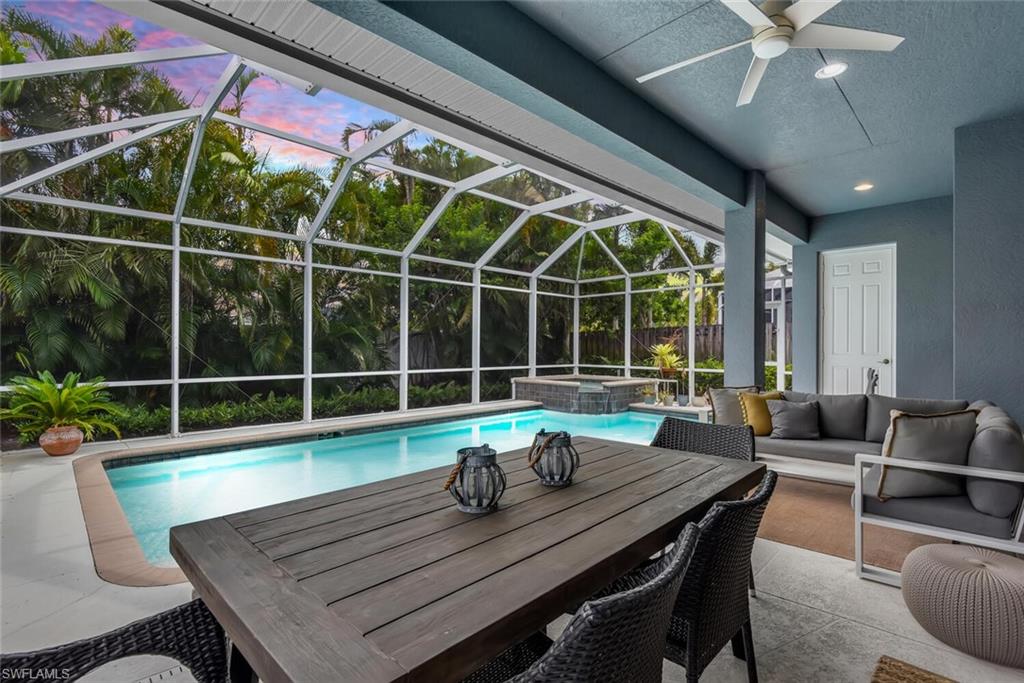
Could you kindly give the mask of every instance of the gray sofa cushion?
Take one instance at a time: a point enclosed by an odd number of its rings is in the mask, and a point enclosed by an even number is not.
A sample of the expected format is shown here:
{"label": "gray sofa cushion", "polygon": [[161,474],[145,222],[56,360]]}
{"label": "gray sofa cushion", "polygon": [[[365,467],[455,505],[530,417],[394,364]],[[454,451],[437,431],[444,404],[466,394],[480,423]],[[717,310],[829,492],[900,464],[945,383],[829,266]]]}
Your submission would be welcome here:
{"label": "gray sofa cushion", "polygon": [[966,495],[958,496],[896,498],[883,501],[868,493],[877,490],[879,466],[875,465],[865,474],[863,489],[866,493],[863,500],[864,512],[912,522],[1004,539],[1011,539],[1014,529],[1014,520],[1010,518],[989,516],[975,509]]}
{"label": "gray sofa cushion", "polygon": [[803,402],[813,401],[819,403],[819,425],[821,438],[854,440],[861,441],[865,440],[865,431],[867,404],[867,398],[864,394],[841,395],[819,394],[785,391],[784,398],[789,401]]}
{"label": "gray sofa cushion", "polygon": [[817,440],[795,439],[778,439],[767,437],[755,437],[757,455],[768,454],[795,457],[819,461],[849,465],[853,465],[855,454],[860,453],[879,455],[881,451],[881,445],[876,443],[852,440],[831,439]]}
{"label": "gray sofa cushion", "polygon": [[797,402],[782,400],[767,400],[766,404],[771,415],[772,429],[770,437],[774,439],[819,439],[819,410],[817,402]]}
{"label": "gray sofa cushion", "polygon": [[967,401],[953,400],[890,397],[878,395],[869,395],[867,399],[867,417],[865,434],[861,437],[869,441],[883,442],[890,423],[890,410],[897,410],[918,415],[945,413],[963,410],[968,407]]}
{"label": "gray sofa cushion", "polygon": [[[977,430],[969,451],[967,464],[973,467],[1024,472],[1024,440],[1019,427],[1002,408],[989,405],[981,410],[977,418]],[[966,483],[966,492],[972,504],[978,511],[997,517],[1008,517],[1016,510],[1021,501],[1024,484],[973,477],[968,477]]]}
{"label": "gray sofa cushion", "polygon": [[[966,465],[970,446],[975,434],[977,412],[965,410],[960,412],[934,415],[915,415],[894,411],[890,431],[882,448],[883,457],[931,462],[955,465]],[[928,471],[883,465],[882,475],[877,492],[879,498],[898,497],[949,496],[964,495],[965,477]]]}
{"label": "gray sofa cushion", "polygon": [[745,387],[711,388],[706,392],[714,414],[715,424],[736,425],[744,424],[743,413],[738,396],[740,392],[758,392],[758,387]]}

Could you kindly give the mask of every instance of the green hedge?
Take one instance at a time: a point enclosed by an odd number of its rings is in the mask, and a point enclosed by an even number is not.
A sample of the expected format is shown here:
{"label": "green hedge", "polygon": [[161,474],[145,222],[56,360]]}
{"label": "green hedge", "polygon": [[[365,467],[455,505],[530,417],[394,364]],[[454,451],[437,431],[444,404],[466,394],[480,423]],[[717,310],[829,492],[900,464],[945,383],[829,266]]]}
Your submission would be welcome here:
{"label": "green hedge", "polygon": [[[270,393],[245,402],[223,401],[199,407],[181,406],[180,423],[182,431],[194,431],[247,425],[298,421],[302,419],[302,399],[295,396]],[[379,387],[364,387],[352,392],[339,392],[313,399],[313,417],[318,419],[398,410],[398,392],[394,387]],[[113,420],[121,430],[124,438],[166,434],[170,424],[170,409],[166,406],[149,407],[142,405],[125,407],[125,414]],[[469,388],[454,381],[427,387],[409,386],[409,401],[411,406],[424,407],[447,405],[468,400]],[[481,388],[481,397],[483,401],[510,398],[511,390],[507,383],[484,384]]]}

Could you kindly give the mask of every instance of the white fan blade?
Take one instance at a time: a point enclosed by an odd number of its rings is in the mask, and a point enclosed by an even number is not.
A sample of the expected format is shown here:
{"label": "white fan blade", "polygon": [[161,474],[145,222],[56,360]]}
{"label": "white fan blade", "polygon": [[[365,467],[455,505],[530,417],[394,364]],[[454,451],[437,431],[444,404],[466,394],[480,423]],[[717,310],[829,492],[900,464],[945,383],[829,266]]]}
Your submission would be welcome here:
{"label": "white fan blade", "polygon": [[748,0],[720,0],[724,5],[736,14],[753,28],[775,25],[760,9]]}
{"label": "white fan blade", "polygon": [[708,58],[728,51],[740,46],[751,43],[751,38],[743,41],[717,49],[683,61],[667,66],[636,78],[637,82],[642,83],[686,66],[699,62]]}
{"label": "white fan blade", "polygon": [[750,103],[766,70],[770,60],[760,58],[755,56],[752,60],[744,81],[741,87],[736,106],[739,107]]}
{"label": "white fan blade", "polygon": [[783,10],[783,14],[792,22],[796,30],[800,30],[818,18],[833,7],[838,4],[840,0],[800,0]]}
{"label": "white fan blade", "polygon": [[797,48],[844,49],[853,50],[892,51],[903,42],[904,38],[900,36],[859,29],[821,24],[810,24],[797,32],[791,41],[791,47]]}

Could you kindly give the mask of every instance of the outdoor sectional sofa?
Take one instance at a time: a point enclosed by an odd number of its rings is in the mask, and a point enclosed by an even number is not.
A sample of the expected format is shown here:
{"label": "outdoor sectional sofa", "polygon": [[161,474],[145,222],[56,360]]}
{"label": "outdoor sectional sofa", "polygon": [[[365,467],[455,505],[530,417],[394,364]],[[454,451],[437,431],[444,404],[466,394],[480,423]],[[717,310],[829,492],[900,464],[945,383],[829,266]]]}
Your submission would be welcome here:
{"label": "outdoor sectional sofa", "polygon": [[[984,400],[969,404],[965,401],[887,397],[878,395],[827,395],[785,391],[784,400],[799,402],[816,401],[819,405],[819,439],[803,440],[756,437],[757,456],[772,455],[853,466],[855,486],[853,503],[856,515],[856,559],[858,575],[897,584],[899,575],[862,564],[862,530],[864,524],[883,526],[1024,554],[1024,437],[1018,424],[1002,409]],[[913,460],[882,457],[882,449],[892,409],[922,415],[953,412],[970,408],[978,412],[976,429],[965,466],[930,462],[926,453]],[[962,494],[954,495],[879,499],[876,494],[883,462],[886,467],[899,467],[953,475],[963,478]]]}

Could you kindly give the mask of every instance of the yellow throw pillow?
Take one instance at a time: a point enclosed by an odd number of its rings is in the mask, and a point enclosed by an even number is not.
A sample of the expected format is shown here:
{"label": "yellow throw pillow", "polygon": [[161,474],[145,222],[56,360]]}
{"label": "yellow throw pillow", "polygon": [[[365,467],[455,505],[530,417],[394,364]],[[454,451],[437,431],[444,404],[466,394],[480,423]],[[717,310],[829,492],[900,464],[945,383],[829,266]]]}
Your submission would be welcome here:
{"label": "yellow throw pillow", "polygon": [[771,416],[766,403],[767,400],[782,400],[782,395],[780,391],[759,394],[744,392],[739,393],[739,398],[743,415],[744,423],[753,427],[755,436],[769,436],[773,430]]}

